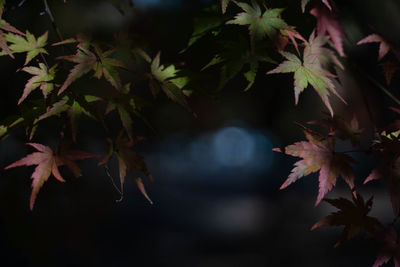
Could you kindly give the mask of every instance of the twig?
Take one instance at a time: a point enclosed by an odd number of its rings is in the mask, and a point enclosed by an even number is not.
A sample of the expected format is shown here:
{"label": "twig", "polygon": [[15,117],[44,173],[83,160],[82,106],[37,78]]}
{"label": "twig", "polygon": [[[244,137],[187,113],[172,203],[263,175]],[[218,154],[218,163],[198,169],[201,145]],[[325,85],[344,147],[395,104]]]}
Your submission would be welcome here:
{"label": "twig", "polygon": [[115,189],[120,195],[121,196],[119,200],[118,198],[116,201],[117,203],[122,201],[124,197],[124,195],[122,189],[119,189],[117,185],[115,184],[114,180],[109,171],[108,165],[106,163],[104,166],[107,176],[110,178],[111,185],[112,184]]}
{"label": "twig", "polygon": [[51,21],[53,29],[54,29],[57,35],[60,42],[64,40],[62,35],[55,21],[54,17],[48,4],[47,0],[43,0],[44,5],[45,7],[45,11],[48,15]]}
{"label": "twig", "polygon": [[397,98],[387,89],[377,81],[368,75],[365,76],[374,84],[374,85],[380,89],[395,102],[400,106],[400,100]]}

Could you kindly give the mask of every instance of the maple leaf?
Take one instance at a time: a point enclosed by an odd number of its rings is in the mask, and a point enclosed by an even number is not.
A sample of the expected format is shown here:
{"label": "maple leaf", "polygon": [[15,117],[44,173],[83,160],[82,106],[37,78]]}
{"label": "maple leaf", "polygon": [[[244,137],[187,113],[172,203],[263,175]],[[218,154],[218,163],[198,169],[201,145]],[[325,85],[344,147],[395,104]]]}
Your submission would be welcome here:
{"label": "maple leaf", "polygon": [[6,33],[6,42],[12,43],[8,47],[11,53],[22,53],[27,52],[26,59],[24,65],[26,65],[34,58],[41,53],[44,54],[48,54],[44,48],[47,44],[48,32],[46,32],[41,36],[36,39],[35,36],[28,31],[27,30],[25,35],[10,33]]}
{"label": "maple leaf", "polygon": [[[371,34],[359,41],[357,44],[358,45],[370,43],[379,43],[378,61],[382,60],[389,52],[390,50],[400,61],[400,50],[398,49],[383,37],[377,34]],[[389,85],[393,76],[398,69],[399,71],[399,68],[393,61],[389,60],[383,64],[383,69],[387,85],[388,84]]]}
{"label": "maple leaf", "polygon": [[290,29],[286,22],[279,17],[283,10],[282,8],[268,9],[263,13],[262,12],[260,6],[253,0],[251,5],[241,2],[236,3],[244,12],[237,14],[234,19],[227,22],[227,24],[248,25],[250,36],[253,44],[255,40],[259,40],[263,38],[267,35],[270,39],[274,40],[280,29]]}
{"label": "maple leaf", "polygon": [[[77,63],[70,71],[69,75],[60,89],[58,95],[62,94],[73,82],[91,71],[94,71],[94,77],[99,79],[104,76],[109,83],[116,88],[119,89],[121,85],[119,74],[116,68],[118,67],[122,68],[126,68],[125,64],[121,61],[110,57],[114,52],[114,50],[109,50],[104,52],[97,46],[89,42],[89,40],[85,37],[80,35],[76,40],[72,38],[52,45],[61,45],[78,42],[76,55],[63,56],[56,58],[76,63]],[[91,46],[94,48],[95,52],[90,51]]]}
{"label": "maple leaf", "polygon": [[46,65],[42,63],[39,63],[39,67],[24,67],[22,70],[34,76],[29,80],[25,86],[23,94],[17,103],[19,104],[35,89],[40,87],[41,90],[45,98],[46,98],[49,93],[54,90],[54,85],[53,81],[55,76],[57,65],[55,65],[49,69],[48,69]]}
{"label": "maple leaf", "polygon": [[80,170],[73,161],[94,157],[96,157],[95,155],[76,150],[67,150],[65,146],[61,144],[61,147],[55,155],[51,148],[37,143],[27,143],[27,145],[31,146],[38,151],[31,154],[5,167],[6,170],[15,167],[37,165],[31,177],[33,179],[32,186],[32,190],[30,200],[30,208],[32,211],[35,200],[40,189],[50,176],[52,174],[59,182],[65,182],[58,169],[58,166],[67,165],[72,170],[75,175],[80,174]]}
{"label": "maple leaf", "polygon": [[391,45],[381,36],[377,34],[371,34],[359,41],[357,44],[358,45],[370,43],[379,43],[379,47],[378,60],[379,61],[385,57],[391,49]]}
{"label": "maple leaf", "polygon": [[211,34],[214,36],[218,36],[221,32],[220,28],[225,22],[224,18],[217,13],[215,9],[211,8],[209,9],[205,9],[201,17],[194,18],[193,27],[193,31],[191,36],[186,47],[180,52],[182,53],[186,51],[191,47],[199,40],[206,35]]}
{"label": "maple leaf", "polygon": [[282,56],[286,58],[286,60],[273,70],[267,72],[267,74],[284,73],[294,73],[295,104],[298,104],[300,94],[307,88],[309,84],[315,89],[330,112],[333,117],[334,113],[329,101],[330,92],[334,94],[338,97],[345,103],[344,99],[338,94],[332,81],[330,78],[334,75],[332,74],[321,67],[330,61],[323,54],[323,52],[329,49],[321,48],[325,41],[323,37],[314,38],[314,34],[312,34],[309,43],[307,44],[303,54],[303,61],[295,55],[291,53],[281,51]]}
{"label": "maple leaf", "polygon": [[383,156],[382,162],[371,172],[369,176],[365,179],[364,184],[384,177],[388,186],[390,196],[394,215],[398,216],[399,212],[400,202],[400,158],[398,155],[398,151],[400,151],[400,131],[399,131],[388,134],[384,133],[381,134],[380,140],[376,142],[373,148],[382,152]]}
{"label": "maple leaf", "polygon": [[342,40],[341,36],[345,36],[345,33],[340,23],[336,19],[334,13],[330,11],[324,7],[318,7],[311,10],[310,14],[314,15],[317,19],[317,29],[318,35],[323,35],[326,33],[328,33],[334,45],[340,56],[344,57],[345,56],[343,48]]}
{"label": "maple leaf", "polygon": [[[143,138],[138,138],[132,141],[128,138],[124,138],[122,130],[113,143],[109,138],[108,141],[110,145],[108,152],[103,159],[98,165],[103,165],[115,154],[117,158],[119,167],[119,172],[121,187],[121,191],[123,195],[123,186],[125,181],[126,175],[128,170],[136,170],[142,172],[149,179],[147,180],[153,181],[153,178],[146,165],[142,157],[132,150],[131,147]],[[135,178],[136,183],[143,196],[152,204],[153,203],[146,191],[143,182],[141,178]]]}
{"label": "maple leaf", "polygon": [[[301,5],[303,14],[305,12],[305,8],[310,1],[311,0],[301,0]],[[321,0],[323,4],[324,3],[329,9],[330,10],[332,10],[332,8],[328,0]]]}
{"label": "maple leaf", "polygon": [[228,41],[223,43],[223,49],[220,53],[216,54],[208,64],[202,68],[202,71],[216,65],[221,65],[220,78],[218,88],[219,90],[226,86],[226,84],[248,66],[248,70],[243,74],[248,83],[244,91],[246,91],[250,89],[254,83],[259,67],[259,62],[264,62],[275,63],[269,56],[265,54],[264,48],[255,49],[252,54],[249,50],[247,38],[239,37],[234,41]]}
{"label": "maple leaf", "polygon": [[160,88],[170,99],[186,108],[191,111],[185,95],[184,96],[183,89],[188,81],[186,77],[178,77],[177,74],[178,70],[176,69],[174,65],[165,66],[160,64],[160,57],[161,53],[159,52],[156,56],[151,63],[151,71],[152,77],[150,80],[150,84],[149,86],[153,95],[157,94]]}
{"label": "maple leaf", "polygon": [[59,146],[58,146],[55,157],[57,166],[63,166],[63,165],[67,166],[69,170],[73,173],[75,177],[79,177],[82,176],[82,172],[78,165],[74,161],[81,160],[91,158],[98,158],[99,156],[97,155],[82,151],[78,150],[70,149],[72,142],[63,141]]}
{"label": "maple leaf", "polygon": [[[120,99],[116,99],[112,101],[109,101],[105,112],[105,115],[116,109],[118,111],[123,127],[125,130],[130,140],[133,141],[132,128],[133,121],[128,110],[132,110],[135,109],[135,105],[134,101],[135,100],[128,96],[130,90],[131,84],[126,84],[121,91],[122,91],[123,95]],[[130,100],[128,106],[127,104],[123,102],[121,98],[127,98]]]}
{"label": "maple leaf", "polygon": [[373,265],[373,267],[379,267],[386,263],[388,263],[391,258],[393,258],[394,263],[396,267],[400,267],[400,246],[398,236],[396,230],[392,227],[394,226],[389,226],[383,233],[375,235],[375,240],[380,241],[385,244],[384,245],[380,250],[378,253],[377,257]]}
{"label": "maple leaf", "polygon": [[15,58],[14,57],[7,44],[6,36],[5,35],[3,31],[5,31],[12,32],[17,34],[24,35],[25,34],[19,31],[19,30],[12,26],[4,20],[2,19],[2,15],[4,10],[5,0],[0,0],[0,48],[2,49],[2,53],[1,56],[4,53],[9,55],[11,58]]}
{"label": "maple leaf", "polygon": [[362,229],[365,229],[366,233],[371,235],[375,232],[377,227],[382,227],[382,224],[375,218],[367,215],[371,209],[373,202],[373,196],[365,203],[361,195],[357,194],[356,199],[353,195],[353,201],[344,198],[334,199],[323,199],[327,202],[340,210],[335,212],[316,223],[312,226],[311,231],[322,226],[345,226],[343,230],[341,238],[334,246],[335,247],[339,246],[342,243],[347,240],[349,240],[361,233]]}
{"label": "maple leaf", "polygon": [[333,138],[325,138],[319,134],[303,126],[299,125],[302,129],[308,141],[301,141],[288,146],[283,150],[275,147],[274,151],[281,152],[293,156],[303,158],[294,164],[295,166],[287,179],[280,188],[282,190],[299,179],[312,173],[319,171],[319,193],[315,205],[317,206],[324,197],[335,185],[338,176],[341,175],[351,189],[354,187],[354,180],[352,168],[350,164],[355,162],[352,158],[345,154],[336,152],[334,150],[335,143]]}
{"label": "maple leaf", "polygon": [[65,96],[60,100],[56,102],[50,107],[47,110],[47,111],[38,118],[38,122],[49,117],[61,114],[62,113],[67,111],[71,128],[72,135],[72,139],[75,143],[78,130],[79,121],[82,115],[83,114],[92,119],[102,122],[102,120],[99,116],[93,115],[96,113],[90,109],[92,108],[88,104],[102,99],[94,96],[86,95],[84,97],[80,97],[77,99],[72,99],[67,96]]}
{"label": "maple leaf", "polygon": [[353,146],[357,145],[359,143],[361,134],[364,130],[359,127],[359,124],[355,113],[351,121],[346,120],[343,118],[337,115],[320,120],[308,122],[310,124],[315,124],[323,126],[329,130],[329,135],[337,137],[343,140],[350,140]]}
{"label": "maple leaf", "polygon": [[299,56],[300,54],[300,53],[296,39],[300,40],[304,43],[307,44],[307,40],[305,40],[303,36],[296,31],[294,27],[293,27],[289,30],[287,29],[281,30],[281,43],[279,47],[280,50],[284,50],[289,41],[293,44],[298,54]]}

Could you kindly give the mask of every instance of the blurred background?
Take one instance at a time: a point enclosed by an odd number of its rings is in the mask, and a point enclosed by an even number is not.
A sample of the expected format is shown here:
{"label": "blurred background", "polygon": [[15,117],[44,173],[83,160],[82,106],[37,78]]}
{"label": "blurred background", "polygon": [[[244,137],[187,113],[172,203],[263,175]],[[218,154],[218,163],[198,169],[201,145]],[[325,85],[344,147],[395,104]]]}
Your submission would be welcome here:
{"label": "blurred background", "polygon": [[[97,158],[81,161],[84,176],[75,179],[68,171],[62,174],[69,180],[64,185],[52,178],[41,188],[33,211],[29,212],[30,176],[34,167],[0,170],[0,252],[2,266],[189,266],[197,267],[276,266],[372,266],[377,249],[360,237],[333,249],[341,233],[341,228],[321,228],[311,232],[311,226],[334,210],[324,202],[314,208],[318,188],[317,175],[310,175],[282,191],[278,189],[290,172],[296,159],[271,151],[275,147],[281,147],[303,139],[302,133],[293,121],[303,123],[325,117],[325,109],[318,96],[309,88],[302,94],[298,107],[294,106],[292,75],[263,75],[274,66],[268,64],[259,73],[254,88],[243,93],[244,82],[239,78],[229,82],[225,89],[215,94],[197,96],[190,100],[197,118],[176,104],[166,99],[157,99],[155,107],[145,114],[157,132],[135,147],[144,157],[156,181],[145,184],[154,204],[149,204],[140,193],[133,179],[138,173],[129,173],[124,187],[125,195],[121,202],[103,167],[97,167]],[[120,29],[133,36],[140,35],[152,56],[162,50],[162,61],[171,62],[192,60],[190,67],[194,68],[204,63],[202,45],[195,46],[185,54],[178,53],[186,47],[193,28],[193,19],[214,2],[205,0],[132,0],[139,12],[122,15],[109,1],[93,0],[68,0],[67,5],[60,0],[49,1],[57,23],[65,38],[73,37],[77,31],[90,32],[94,37],[107,39]],[[365,132],[360,146],[366,145],[373,128],[365,106],[367,101],[378,127],[382,127],[395,118],[387,108],[395,104],[364,77],[365,73],[385,85],[381,67],[377,62],[378,45],[355,46],[356,42],[372,32],[379,32],[394,43],[399,45],[400,20],[400,3],[394,0],[376,1],[336,1],[340,20],[345,30],[346,71],[338,73],[342,84],[341,93],[348,102],[347,106],[334,99],[334,110],[343,115],[356,113]],[[57,42],[57,37],[40,1],[8,1],[5,19],[20,29],[27,29],[39,36],[48,29],[50,42]],[[14,61],[6,57],[0,59],[2,96],[0,100],[0,114],[2,118],[17,112],[16,104],[28,75],[14,71],[22,66],[24,58],[20,56]],[[393,221],[391,206],[383,180],[360,189],[366,199],[373,194],[375,202],[371,214],[385,223]],[[0,166],[6,166],[33,151],[24,144],[27,140],[23,131],[17,131],[0,144]],[[270,1],[273,7],[288,7],[283,17],[307,37],[315,23],[314,17],[301,14],[299,0]],[[379,159],[375,155],[355,155],[356,184],[360,185]],[[92,153],[103,154],[107,148],[103,137],[99,143],[88,134],[82,134],[79,143]],[[49,120],[38,132],[33,141],[49,145],[56,144],[56,137],[49,134],[56,120]],[[327,197],[350,196],[347,186],[338,178],[338,185]],[[82,133],[95,132],[98,127],[88,120],[84,124]],[[117,161],[109,163],[110,175],[118,182]],[[389,89],[399,97],[399,78],[395,77]],[[205,85],[218,83],[212,70]],[[338,142],[338,150],[349,150],[351,143]],[[110,123],[117,118],[115,114],[109,118]]]}

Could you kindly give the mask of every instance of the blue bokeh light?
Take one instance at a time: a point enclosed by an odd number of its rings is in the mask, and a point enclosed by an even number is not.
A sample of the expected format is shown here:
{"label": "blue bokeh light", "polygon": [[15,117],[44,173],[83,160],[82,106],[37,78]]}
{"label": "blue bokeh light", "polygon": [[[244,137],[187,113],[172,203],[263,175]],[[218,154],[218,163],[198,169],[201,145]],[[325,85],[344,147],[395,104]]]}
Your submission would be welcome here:
{"label": "blue bokeh light", "polygon": [[221,128],[213,132],[204,133],[196,136],[188,133],[180,133],[168,136],[162,140],[159,146],[159,151],[149,157],[155,165],[159,166],[159,171],[166,175],[170,176],[174,179],[189,178],[204,181],[204,179],[221,183],[233,180],[221,178],[246,178],[248,181],[257,179],[270,171],[274,161],[274,157],[272,140],[275,140],[274,136],[264,131],[252,129],[243,125],[239,126],[235,122],[235,126],[229,126]]}
{"label": "blue bokeh light", "polygon": [[222,129],[215,134],[212,146],[213,156],[215,160],[223,166],[232,167],[238,167],[243,166],[247,164],[252,160],[255,149],[255,143],[250,133],[249,133],[243,129],[236,127],[228,127]]}

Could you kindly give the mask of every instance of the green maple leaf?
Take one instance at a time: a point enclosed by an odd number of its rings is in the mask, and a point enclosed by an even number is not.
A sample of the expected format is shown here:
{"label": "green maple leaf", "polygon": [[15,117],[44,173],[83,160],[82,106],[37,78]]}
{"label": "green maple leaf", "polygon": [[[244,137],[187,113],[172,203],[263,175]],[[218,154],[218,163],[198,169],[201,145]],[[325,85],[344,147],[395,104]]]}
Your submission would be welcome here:
{"label": "green maple leaf", "polygon": [[24,35],[25,34],[21,32],[1,18],[4,10],[5,0],[0,0],[0,47],[2,50],[1,54],[0,55],[7,54],[11,57],[14,58],[14,57],[7,44],[6,36],[4,32],[2,31],[5,31],[15,33],[20,35]]}
{"label": "green maple leaf", "polygon": [[156,56],[151,63],[151,71],[152,77],[150,80],[150,88],[153,94],[156,95],[160,89],[172,100],[178,103],[183,106],[189,110],[191,110],[182,89],[184,88],[188,81],[186,77],[178,77],[177,75],[178,71],[174,65],[165,66],[160,64],[160,51]]}
{"label": "green maple leaf", "polygon": [[90,118],[94,120],[101,121],[101,118],[95,115],[94,116],[95,112],[93,112],[91,106],[89,106],[90,103],[95,102],[101,100],[100,98],[88,95],[83,96],[85,97],[80,97],[77,99],[72,99],[67,96],[65,96],[60,100],[56,102],[43,114],[38,118],[38,122],[42,120],[50,117],[59,115],[64,112],[68,113],[71,129],[72,135],[72,139],[75,143],[78,130],[79,122],[82,115],[83,114]]}
{"label": "green maple leaf", "polygon": [[[12,43],[8,47],[11,53],[27,53],[25,63],[26,66],[30,61],[41,53],[48,54],[44,48],[47,44],[48,32],[46,32],[41,36],[36,39],[34,35],[27,31],[25,35],[21,35],[12,33],[6,33],[6,42]],[[0,55],[6,54],[3,50]]]}
{"label": "green maple leaf", "polygon": [[249,29],[250,35],[252,42],[255,40],[259,40],[263,38],[267,35],[270,39],[274,39],[281,29],[290,29],[286,22],[279,17],[284,9],[279,8],[273,9],[267,9],[263,14],[260,7],[254,0],[251,5],[241,2],[236,3],[244,12],[237,14],[234,19],[227,22],[227,24],[248,25]]}
{"label": "green maple leaf", "polygon": [[55,76],[57,65],[55,65],[49,69],[48,69],[46,65],[42,63],[39,63],[39,67],[24,67],[22,70],[34,76],[29,80],[25,86],[23,94],[17,103],[19,104],[35,89],[40,87],[41,90],[45,98],[46,98],[49,93],[54,90],[54,85],[53,81]]}
{"label": "green maple leaf", "polygon": [[221,65],[220,78],[218,89],[222,89],[231,80],[242,71],[245,70],[243,74],[247,81],[247,85],[244,91],[248,90],[253,86],[259,67],[259,63],[262,62],[276,63],[269,56],[265,54],[265,49],[256,49],[253,53],[249,51],[248,41],[245,38],[238,36],[235,41],[227,41],[223,43],[223,50],[214,56],[208,64],[202,68],[202,71],[216,65]]}
{"label": "green maple leaf", "polygon": [[131,84],[129,83],[122,87],[120,91],[116,94],[109,100],[106,108],[105,115],[109,114],[112,110],[117,110],[123,127],[125,130],[130,140],[133,141],[133,133],[132,135],[133,130],[132,126],[133,124],[133,120],[131,116],[131,113],[143,120],[148,126],[152,129],[152,128],[145,118],[137,111],[141,109],[142,105],[147,105],[140,98],[134,95],[129,93],[130,92]]}
{"label": "green maple leaf", "polygon": [[[113,86],[118,89],[121,87],[121,81],[116,67],[125,67],[125,64],[121,61],[110,57],[114,52],[114,50],[110,50],[103,52],[98,46],[91,44],[85,37],[79,36],[77,40],[73,39],[69,39],[53,45],[58,45],[76,42],[79,42],[77,46],[77,51],[75,55],[63,56],[56,58],[76,63],[77,63],[70,71],[68,76],[58,93],[59,95],[65,91],[73,82],[91,71],[94,71],[94,77],[99,79],[104,76],[107,81]],[[90,48],[95,48],[93,53]]]}
{"label": "green maple leaf", "polygon": [[[332,117],[334,113],[329,100],[330,93],[334,94],[338,97],[346,104],[345,100],[336,91],[332,78],[335,75],[333,75],[322,67],[331,61],[335,61],[335,58],[331,52],[327,49],[322,47],[325,42],[322,38],[318,37],[314,39],[313,34],[312,35],[309,42],[306,46],[303,55],[303,61],[294,54],[287,52],[281,52],[282,55],[286,60],[273,70],[267,72],[267,74],[282,73],[294,73],[294,80],[295,102],[296,106],[298,103],[300,95],[309,84],[315,89],[330,112]],[[337,60],[337,65],[341,63]]]}

